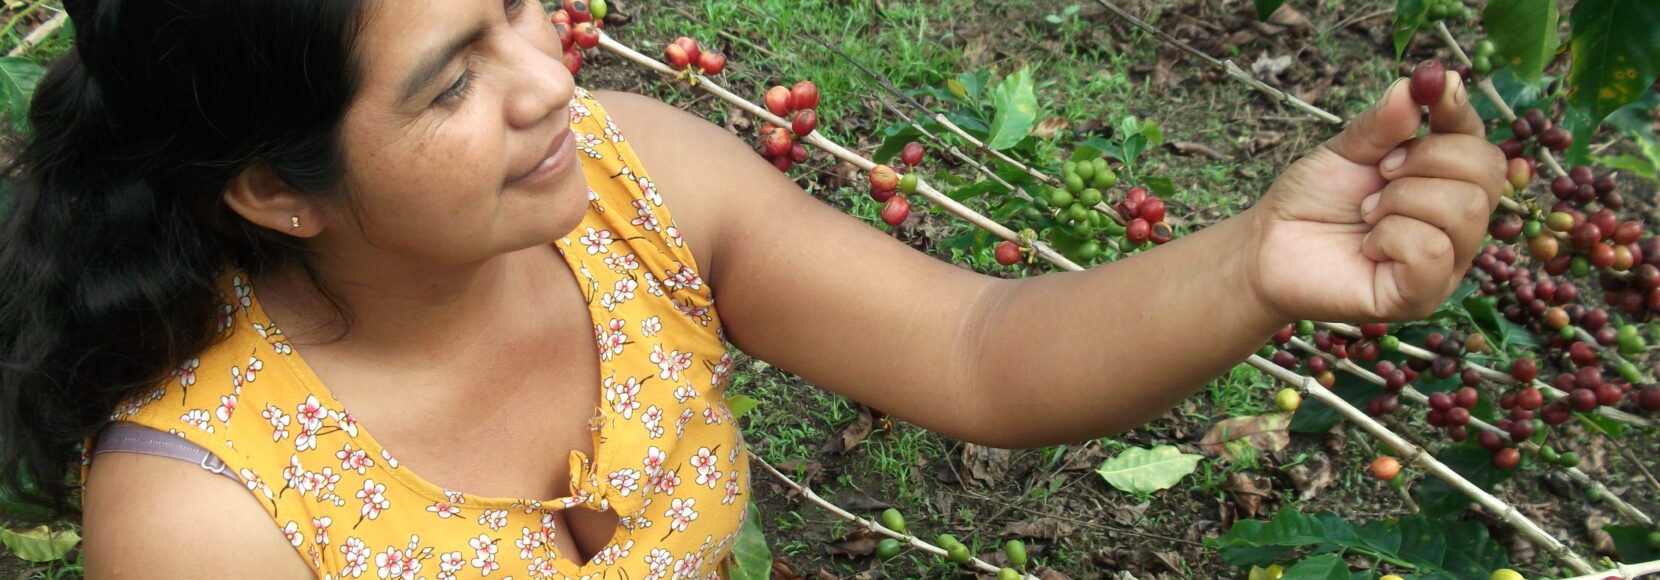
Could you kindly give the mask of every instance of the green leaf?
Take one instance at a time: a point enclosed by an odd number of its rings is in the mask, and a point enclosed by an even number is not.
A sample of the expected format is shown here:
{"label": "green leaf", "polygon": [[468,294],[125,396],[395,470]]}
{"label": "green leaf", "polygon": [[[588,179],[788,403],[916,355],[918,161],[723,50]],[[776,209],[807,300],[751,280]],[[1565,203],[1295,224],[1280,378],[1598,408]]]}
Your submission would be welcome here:
{"label": "green leaf", "polygon": [[1255,5],[1259,21],[1266,22],[1275,11],[1283,4],[1285,0],[1255,0]]}
{"label": "green leaf", "polygon": [[1480,578],[1490,575],[1493,570],[1509,567],[1508,552],[1489,536],[1488,528],[1480,523],[1468,521],[1442,522],[1446,527],[1447,553],[1443,566],[1448,572],[1457,577]]}
{"label": "green leaf", "polygon": [[[906,144],[921,139],[922,133],[915,125],[901,121],[893,124],[887,129],[882,143],[871,157],[874,162],[882,164],[891,164],[894,157],[900,153]],[[924,123],[930,125],[937,125],[931,120],[925,120]],[[931,126],[930,131],[938,127]]]}
{"label": "green leaf", "polygon": [[62,559],[82,540],[74,530],[53,531],[43,525],[31,529],[23,530],[0,529],[0,542],[14,555],[23,560],[38,563],[50,562]]}
{"label": "green leaf", "polygon": [[[1476,444],[1472,437],[1464,443],[1444,448],[1436,457],[1484,491],[1491,491],[1495,485],[1511,478],[1516,470],[1500,470],[1492,466],[1490,453]],[[1439,478],[1427,478],[1419,487],[1418,495],[1421,511],[1427,518],[1443,518],[1462,512],[1472,500]]]}
{"label": "green leaf", "polygon": [[1395,59],[1400,60],[1406,48],[1423,22],[1428,6],[1423,0],[1397,0],[1393,23],[1393,40],[1395,51]]}
{"label": "green leaf", "polygon": [[1037,114],[1037,101],[1031,74],[1028,68],[1023,69],[1007,77],[992,90],[990,97],[995,110],[995,114],[986,144],[991,150],[1002,150],[1010,148],[1026,137],[1034,124]]}
{"label": "green leaf", "polygon": [[1147,493],[1171,487],[1196,470],[1201,455],[1182,453],[1173,446],[1164,445],[1150,449],[1133,447],[1108,460],[1096,471],[1110,484],[1119,490],[1134,493]]}
{"label": "green leaf", "polygon": [[1603,528],[1613,539],[1621,561],[1631,563],[1660,560],[1660,550],[1649,546],[1646,541],[1649,530],[1635,526],[1618,526],[1610,525]]}
{"label": "green leaf", "polygon": [[0,112],[0,116],[10,119],[15,127],[27,132],[27,114],[30,102],[37,86],[45,71],[40,65],[21,57],[2,57],[0,61],[0,107],[5,107]]}
{"label": "green leaf", "polygon": [[1609,114],[1640,97],[1660,72],[1660,33],[1660,4],[1650,0],[1582,0],[1574,6],[1569,18],[1574,35],[1571,41],[1572,67],[1567,82],[1569,89],[1567,100],[1578,123],[1574,128],[1574,142],[1568,153],[1568,164],[1583,164],[1588,155],[1588,145],[1596,128]]}
{"label": "green leaf", "polygon": [[1350,580],[1351,576],[1346,564],[1340,556],[1335,554],[1326,554],[1312,557],[1298,563],[1285,571],[1282,580]]}
{"label": "green leaf", "polygon": [[972,72],[966,72],[959,75],[956,80],[962,87],[971,101],[978,101],[985,97],[985,89],[990,82],[991,72],[987,68]]}
{"label": "green leaf", "polygon": [[[1660,159],[1639,157],[1631,154],[1625,154],[1613,157],[1593,156],[1591,161],[1610,169],[1628,171],[1649,179],[1656,179],[1656,168],[1660,163]],[[1643,144],[1645,149],[1653,148],[1652,145]],[[1660,153],[1660,148],[1654,148],[1656,153]]]}
{"label": "green leaf", "polygon": [[1142,122],[1139,133],[1149,141],[1152,147],[1156,148],[1163,143],[1162,127],[1154,120],[1148,119]]}
{"label": "green leaf", "polygon": [[755,408],[759,405],[759,401],[744,395],[736,394],[727,396],[726,403],[734,418],[740,418]]}
{"label": "green leaf", "polygon": [[1143,182],[1150,191],[1161,198],[1169,198],[1175,195],[1176,189],[1173,181],[1167,178],[1157,177],[1142,178]]}
{"label": "green leaf", "polygon": [[763,532],[759,524],[761,513],[758,506],[753,501],[749,504],[743,524],[733,546],[734,565],[729,568],[729,579],[734,580],[769,580],[771,576],[772,557]]}
{"label": "green leaf", "polygon": [[1575,413],[1575,416],[1586,430],[1592,433],[1601,433],[1617,439],[1623,435],[1627,427],[1625,423],[1606,417],[1585,413]]}
{"label": "green leaf", "polygon": [[1536,86],[1540,84],[1543,70],[1552,59],[1559,44],[1558,29],[1558,12],[1556,0],[1492,0],[1483,11],[1483,20],[1489,37],[1495,45],[1494,65],[1510,69],[1523,84]]}

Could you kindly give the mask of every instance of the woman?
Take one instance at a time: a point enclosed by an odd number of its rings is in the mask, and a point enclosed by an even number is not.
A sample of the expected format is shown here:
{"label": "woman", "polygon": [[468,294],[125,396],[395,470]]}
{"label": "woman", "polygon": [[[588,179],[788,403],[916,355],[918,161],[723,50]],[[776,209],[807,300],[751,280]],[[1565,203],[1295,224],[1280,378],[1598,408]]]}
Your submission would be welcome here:
{"label": "woman", "polygon": [[20,193],[0,239],[4,483],[60,505],[79,490],[65,474],[88,441],[83,500],[86,566],[89,577],[474,577],[717,578],[742,517],[749,477],[736,427],[724,405],[726,342],[832,390],[954,438],[1006,448],[1093,438],[1146,422],[1240,360],[1291,319],[1393,321],[1426,315],[1450,294],[1479,245],[1504,169],[1455,74],[1430,113],[1431,134],[1416,137],[1421,113],[1400,82],[1344,132],[1294,164],[1253,209],[1160,249],[1086,272],[1001,281],[932,260],[817,202],[723,130],[648,98],[574,88],[544,9],[526,0],[69,1],[79,43],[43,80],[30,116],[37,133],[21,160]]}

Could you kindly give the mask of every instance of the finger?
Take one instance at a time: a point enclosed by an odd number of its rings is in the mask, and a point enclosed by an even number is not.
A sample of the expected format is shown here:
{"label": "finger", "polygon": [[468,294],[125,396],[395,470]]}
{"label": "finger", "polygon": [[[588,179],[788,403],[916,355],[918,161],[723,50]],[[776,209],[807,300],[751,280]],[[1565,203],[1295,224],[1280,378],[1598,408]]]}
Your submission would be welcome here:
{"label": "finger", "polygon": [[1390,216],[1400,216],[1423,222],[1440,230],[1454,245],[1454,263],[1463,265],[1472,260],[1485,237],[1489,216],[1492,210],[1486,192],[1474,184],[1462,181],[1416,177],[1406,177],[1391,182],[1378,194],[1375,204],[1364,216],[1367,223],[1379,225]]}
{"label": "finger", "polygon": [[1393,319],[1423,318],[1433,313],[1452,291],[1450,272],[1454,271],[1454,245],[1444,232],[1430,224],[1401,215],[1389,215],[1384,218],[1362,242],[1362,251],[1369,258],[1378,262],[1374,284],[1375,312],[1380,318]]}
{"label": "finger", "polygon": [[1379,172],[1386,179],[1392,180],[1404,177],[1426,177],[1456,180],[1475,184],[1488,193],[1490,208],[1497,204],[1502,194],[1508,166],[1502,151],[1481,137],[1455,133],[1425,135],[1408,141],[1400,148],[1386,156],[1379,166]]}
{"label": "finger", "polygon": [[1321,145],[1353,163],[1365,165],[1375,165],[1403,142],[1413,137],[1420,127],[1421,111],[1409,94],[1409,84],[1402,79],[1389,87],[1377,104],[1351,122],[1342,132]]}
{"label": "finger", "polygon": [[1429,107],[1430,128],[1433,133],[1453,133],[1470,135],[1485,138],[1486,131],[1484,123],[1469,101],[1468,90],[1460,74],[1449,69],[1446,73],[1446,82],[1441,99]]}

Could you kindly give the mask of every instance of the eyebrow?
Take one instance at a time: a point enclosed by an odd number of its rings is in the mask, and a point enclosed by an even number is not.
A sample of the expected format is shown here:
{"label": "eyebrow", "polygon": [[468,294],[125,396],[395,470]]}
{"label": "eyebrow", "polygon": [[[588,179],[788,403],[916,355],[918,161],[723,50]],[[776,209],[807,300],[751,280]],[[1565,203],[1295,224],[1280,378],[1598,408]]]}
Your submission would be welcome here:
{"label": "eyebrow", "polygon": [[482,39],[487,33],[487,27],[479,27],[466,34],[455,37],[436,50],[429,52],[406,81],[401,101],[407,101],[428,84],[462,51],[467,47]]}

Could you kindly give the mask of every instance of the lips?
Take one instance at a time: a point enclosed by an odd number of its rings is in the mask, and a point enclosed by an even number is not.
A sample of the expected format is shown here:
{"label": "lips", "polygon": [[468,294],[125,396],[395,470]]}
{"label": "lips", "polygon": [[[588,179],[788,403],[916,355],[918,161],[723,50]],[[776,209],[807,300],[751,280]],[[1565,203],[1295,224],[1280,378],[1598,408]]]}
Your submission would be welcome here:
{"label": "lips", "polygon": [[530,169],[506,184],[510,186],[534,180],[551,172],[559,166],[561,161],[571,157],[575,145],[574,134],[567,128],[561,128],[555,137],[550,143],[545,155]]}

